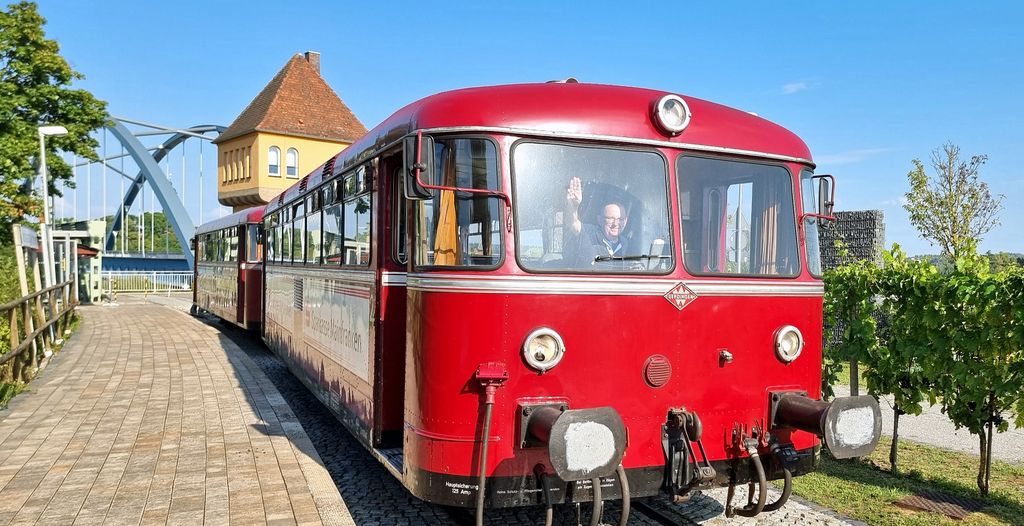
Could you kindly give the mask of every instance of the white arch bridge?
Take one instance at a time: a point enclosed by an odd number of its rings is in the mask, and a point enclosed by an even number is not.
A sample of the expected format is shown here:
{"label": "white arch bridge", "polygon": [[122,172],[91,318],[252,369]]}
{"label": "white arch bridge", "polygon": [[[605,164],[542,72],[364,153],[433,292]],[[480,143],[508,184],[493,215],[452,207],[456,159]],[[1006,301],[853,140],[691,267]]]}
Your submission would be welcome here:
{"label": "white arch bridge", "polygon": [[[224,126],[208,124],[180,128],[164,126],[121,117],[113,117],[113,124],[99,131],[99,161],[76,159],[71,163],[77,186],[61,198],[56,213],[67,218],[112,218],[106,225],[103,247],[106,253],[127,252],[127,235],[124,231],[130,212],[135,208],[140,209],[141,226],[137,221],[138,236],[134,256],[153,256],[165,247],[155,247],[154,214],[157,202],[164,214],[189,268],[194,267],[194,256],[189,242],[195,231],[195,224],[186,204],[190,203],[202,223],[204,212],[204,172],[212,170],[204,166],[203,146],[225,130]],[[146,247],[146,214],[147,196],[150,216],[149,251]],[[84,214],[79,214],[79,193],[86,193]],[[198,206],[187,198],[190,181],[194,195],[198,193]],[[216,150],[212,148],[212,154],[206,158],[214,160],[212,171],[216,174]],[[93,170],[99,172],[99,184],[94,184]],[[212,213],[223,214],[226,209],[218,206]],[[117,175],[116,190],[111,174]],[[159,232],[168,237],[171,232]]]}

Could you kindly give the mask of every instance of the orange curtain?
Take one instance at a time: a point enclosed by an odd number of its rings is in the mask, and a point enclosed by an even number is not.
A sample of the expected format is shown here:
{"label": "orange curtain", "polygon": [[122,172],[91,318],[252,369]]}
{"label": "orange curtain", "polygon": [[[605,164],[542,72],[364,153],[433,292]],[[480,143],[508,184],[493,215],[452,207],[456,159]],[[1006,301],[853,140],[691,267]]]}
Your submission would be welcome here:
{"label": "orange curtain", "polygon": [[[434,253],[434,265],[458,265],[461,261],[460,244],[459,240],[456,196],[454,191],[446,190],[440,191],[439,200],[439,210],[435,232]],[[455,157],[450,149],[446,149],[443,183],[444,186],[456,186],[456,180]]]}
{"label": "orange curtain", "polygon": [[449,190],[445,190],[440,193],[440,205],[435,240],[433,265],[457,265],[461,258],[459,252],[458,226],[456,208],[455,193]]}

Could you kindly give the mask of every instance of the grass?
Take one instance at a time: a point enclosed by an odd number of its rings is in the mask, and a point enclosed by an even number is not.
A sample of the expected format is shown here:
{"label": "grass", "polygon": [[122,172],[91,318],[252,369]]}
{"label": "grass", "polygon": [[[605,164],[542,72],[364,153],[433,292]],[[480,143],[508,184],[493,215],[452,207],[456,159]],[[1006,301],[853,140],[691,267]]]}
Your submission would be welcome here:
{"label": "grass", "polygon": [[[845,362],[840,365],[840,368],[836,384],[837,385],[849,386],[850,372],[850,366],[849,362]],[[866,381],[864,377],[865,366],[862,362],[858,367],[859,384],[862,389],[866,389]]]}
{"label": "grass", "polygon": [[[823,455],[817,472],[796,478],[793,491],[798,495],[854,519],[881,526],[1024,525],[1024,465],[993,461],[990,497],[981,499],[976,486],[978,457],[905,441],[900,442],[899,460],[901,473],[893,476],[889,471],[888,455],[890,440],[884,436],[876,451],[867,458],[858,460],[836,460]],[[951,519],[941,514],[903,510],[892,502],[926,489],[983,501],[987,507],[962,521]]]}

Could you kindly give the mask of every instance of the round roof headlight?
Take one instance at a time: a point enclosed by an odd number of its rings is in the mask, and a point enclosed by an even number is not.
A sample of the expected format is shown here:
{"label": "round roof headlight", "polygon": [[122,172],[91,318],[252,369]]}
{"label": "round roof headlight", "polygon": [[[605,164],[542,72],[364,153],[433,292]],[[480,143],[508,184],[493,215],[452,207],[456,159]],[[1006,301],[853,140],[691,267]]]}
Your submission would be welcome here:
{"label": "round roof headlight", "polygon": [[655,116],[655,120],[662,129],[671,135],[677,135],[683,131],[688,125],[692,115],[687,104],[679,95],[669,94],[660,98],[657,102],[654,109]]}
{"label": "round roof headlight", "polygon": [[565,348],[561,336],[553,330],[545,327],[537,329],[530,333],[525,340],[522,349],[524,359],[530,367],[542,373],[556,366],[564,356]]}
{"label": "round roof headlight", "polygon": [[785,363],[789,363],[795,360],[801,353],[804,346],[804,340],[800,331],[795,327],[791,325],[787,325],[778,329],[775,334],[774,345],[776,354],[779,359]]}

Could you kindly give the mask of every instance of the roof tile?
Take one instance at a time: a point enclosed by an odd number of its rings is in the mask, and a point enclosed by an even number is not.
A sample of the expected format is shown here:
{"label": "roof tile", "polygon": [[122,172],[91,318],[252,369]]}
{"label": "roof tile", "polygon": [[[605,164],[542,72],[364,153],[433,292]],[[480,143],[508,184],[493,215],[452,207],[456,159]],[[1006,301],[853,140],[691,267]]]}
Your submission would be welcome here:
{"label": "roof tile", "polygon": [[256,131],[261,131],[318,138],[334,141],[353,142],[368,131],[323,79],[316,68],[308,62],[302,54],[296,54],[289,61],[219,137],[212,142],[218,143]]}

